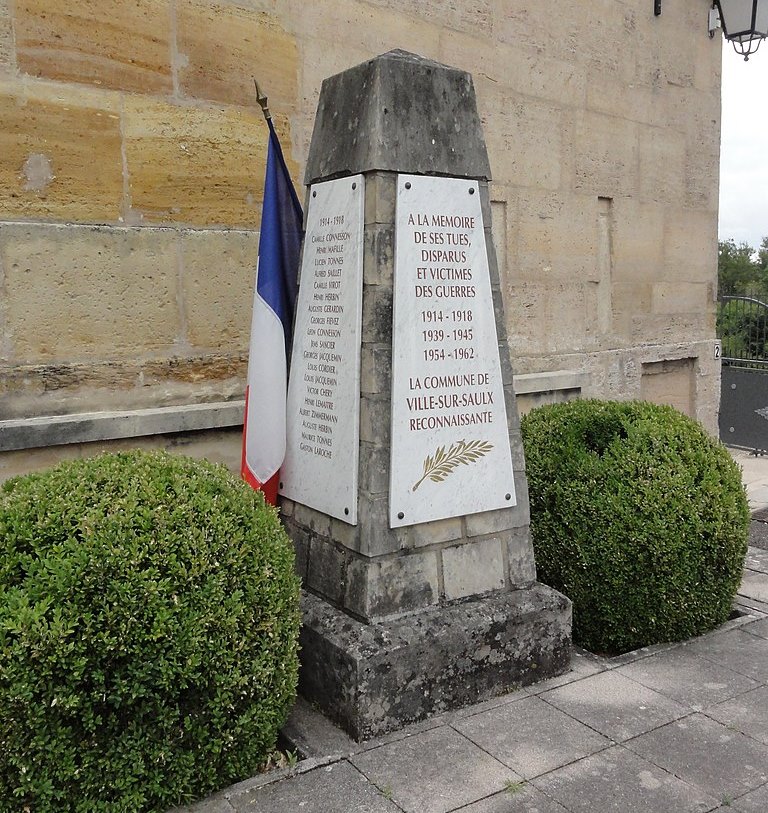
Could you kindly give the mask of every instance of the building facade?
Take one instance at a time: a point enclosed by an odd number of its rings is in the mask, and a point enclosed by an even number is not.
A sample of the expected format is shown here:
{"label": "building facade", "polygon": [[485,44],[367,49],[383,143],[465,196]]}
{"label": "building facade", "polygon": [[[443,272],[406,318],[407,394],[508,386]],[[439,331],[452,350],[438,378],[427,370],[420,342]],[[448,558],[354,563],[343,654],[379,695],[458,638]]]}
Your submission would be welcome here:
{"label": "building facade", "polygon": [[650,0],[425,0],[141,0],[127,5],[117,0],[0,0],[0,479],[107,448],[160,447],[212,458],[237,469],[267,135],[252,79],[265,89],[294,181],[301,184],[322,79],[396,47],[472,72],[493,171],[492,210],[520,410],[542,402],[572,397],[637,398],[674,404],[716,434],[720,374],[715,337],[721,47],[706,31],[707,8],[696,0],[668,1],[656,17]]}

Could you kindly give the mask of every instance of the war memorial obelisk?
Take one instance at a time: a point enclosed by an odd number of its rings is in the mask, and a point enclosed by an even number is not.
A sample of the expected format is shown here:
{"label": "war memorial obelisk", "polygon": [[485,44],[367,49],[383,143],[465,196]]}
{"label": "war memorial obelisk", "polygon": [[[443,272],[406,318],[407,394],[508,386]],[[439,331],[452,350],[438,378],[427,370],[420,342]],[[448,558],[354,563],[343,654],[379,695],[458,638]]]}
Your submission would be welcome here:
{"label": "war memorial obelisk", "polygon": [[524,462],[491,225],[489,191],[490,169],[470,74],[400,51],[393,51],[325,80],[322,87],[307,166],[308,207],[288,397],[289,445],[280,485],[284,522],[296,546],[298,568],[304,584],[300,692],[358,739],[372,737],[441,711],[477,702],[566,670],[570,655],[570,602],[536,580]]}

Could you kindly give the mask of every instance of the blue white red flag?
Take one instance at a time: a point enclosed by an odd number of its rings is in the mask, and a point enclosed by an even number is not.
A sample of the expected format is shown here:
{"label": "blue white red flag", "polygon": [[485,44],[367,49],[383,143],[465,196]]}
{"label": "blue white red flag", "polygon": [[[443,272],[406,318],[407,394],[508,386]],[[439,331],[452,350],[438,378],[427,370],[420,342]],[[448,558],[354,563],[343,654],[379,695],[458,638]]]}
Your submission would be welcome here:
{"label": "blue white red flag", "polygon": [[258,256],[256,288],[254,298],[247,380],[241,470],[241,477],[256,489],[261,489],[270,503],[276,504],[279,473],[285,454],[287,377],[293,316],[297,291],[299,261],[302,236],[303,213],[291,180],[272,121],[268,118],[269,140]]}

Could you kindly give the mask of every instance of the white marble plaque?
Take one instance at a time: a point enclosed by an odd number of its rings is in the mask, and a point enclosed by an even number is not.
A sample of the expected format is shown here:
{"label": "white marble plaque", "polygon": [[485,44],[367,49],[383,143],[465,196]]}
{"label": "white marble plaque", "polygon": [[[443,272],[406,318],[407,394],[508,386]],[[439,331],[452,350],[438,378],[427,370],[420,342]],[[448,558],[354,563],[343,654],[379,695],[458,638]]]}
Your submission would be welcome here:
{"label": "white marble plaque", "polygon": [[349,523],[356,525],[359,441],[360,363],[362,304],[364,184],[363,175],[359,175],[313,185],[310,192],[289,379],[287,408],[288,420],[286,457],[281,472],[280,494]]}
{"label": "white marble plaque", "polygon": [[392,433],[389,511],[391,528],[516,505],[514,479],[478,182],[461,179],[399,175],[397,193],[393,330]]}

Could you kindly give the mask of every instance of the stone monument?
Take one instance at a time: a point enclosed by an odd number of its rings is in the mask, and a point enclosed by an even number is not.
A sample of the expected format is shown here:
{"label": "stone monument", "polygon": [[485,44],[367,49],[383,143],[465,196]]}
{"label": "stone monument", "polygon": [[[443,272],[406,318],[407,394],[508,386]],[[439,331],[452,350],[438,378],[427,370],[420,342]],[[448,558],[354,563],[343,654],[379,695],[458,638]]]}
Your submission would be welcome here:
{"label": "stone monument", "polygon": [[400,51],[393,51],[330,78],[323,83],[307,165],[308,207],[289,387],[289,438],[280,491],[285,524],[295,543],[298,569],[304,583],[300,691],[359,740],[380,734],[438,712],[477,702],[566,670],[570,655],[570,602],[536,580],[524,462],[491,227],[488,159],[470,74]]}

